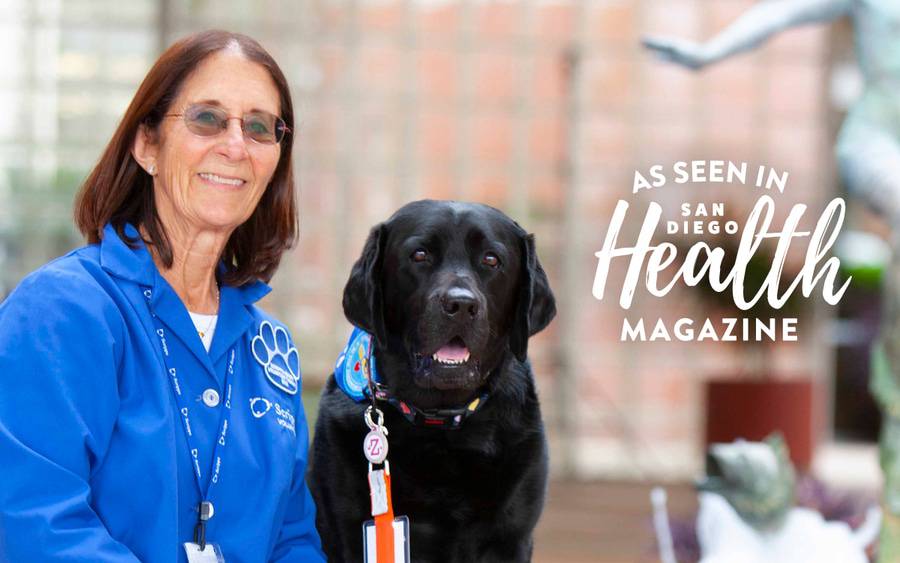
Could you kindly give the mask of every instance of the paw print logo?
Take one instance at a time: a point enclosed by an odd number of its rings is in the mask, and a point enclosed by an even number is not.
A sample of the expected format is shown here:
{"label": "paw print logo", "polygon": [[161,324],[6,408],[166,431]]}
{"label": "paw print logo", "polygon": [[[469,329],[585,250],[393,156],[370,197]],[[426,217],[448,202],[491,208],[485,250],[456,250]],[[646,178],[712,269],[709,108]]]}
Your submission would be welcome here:
{"label": "paw print logo", "polygon": [[256,360],[263,368],[269,381],[276,387],[289,394],[293,395],[297,393],[300,376],[300,365],[299,354],[296,348],[292,346],[286,330],[280,326],[274,327],[270,321],[263,321],[260,326],[259,334],[254,337],[251,343],[252,352]]}

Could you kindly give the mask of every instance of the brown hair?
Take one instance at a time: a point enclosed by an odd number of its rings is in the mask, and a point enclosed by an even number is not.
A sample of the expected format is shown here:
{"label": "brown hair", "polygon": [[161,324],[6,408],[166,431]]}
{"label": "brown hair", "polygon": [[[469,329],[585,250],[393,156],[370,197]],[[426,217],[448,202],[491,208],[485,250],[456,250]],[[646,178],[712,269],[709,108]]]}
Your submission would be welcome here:
{"label": "brown hair", "polygon": [[[144,228],[157,255],[167,268],[173,263],[172,247],[155,208],[152,177],[143,170],[130,153],[141,125],[155,131],[186,78],[210,55],[236,44],[247,59],[263,66],[272,77],[281,98],[280,115],[290,130],[294,128],[293,108],[287,82],[279,66],[257,41],[244,35],[218,30],[210,30],[189,35],[170,46],[158,59],[142,82],[100,159],[83,184],[76,199],[74,213],[76,225],[91,244],[100,242],[105,224],[111,223],[121,238],[132,244],[137,240],[127,238],[124,232],[126,223]],[[298,224],[292,167],[292,136],[289,132],[282,138],[280,157],[271,181],[250,218],[233,232],[223,251],[222,259],[227,267],[223,282],[237,286],[258,280],[269,281],[274,273],[284,251],[292,246],[297,238]]]}

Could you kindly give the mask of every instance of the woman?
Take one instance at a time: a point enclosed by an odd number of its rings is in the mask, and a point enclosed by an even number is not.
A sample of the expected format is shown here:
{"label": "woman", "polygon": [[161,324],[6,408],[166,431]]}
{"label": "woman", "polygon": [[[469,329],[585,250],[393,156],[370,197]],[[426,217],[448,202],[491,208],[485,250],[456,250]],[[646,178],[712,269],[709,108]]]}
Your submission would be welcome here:
{"label": "woman", "polygon": [[299,392],[299,358],[286,330],[252,304],[263,296],[284,250],[295,241],[297,223],[291,161],[293,110],[286,80],[271,56],[254,39],[212,30],[190,36],[171,46],[150,69],[100,160],[82,187],[75,208],[76,222],[90,244],[44,266],[26,278],[0,308],[0,556],[0,561],[168,562],[173,561],[323,561],[311,497],[303,480],[309,439]]}

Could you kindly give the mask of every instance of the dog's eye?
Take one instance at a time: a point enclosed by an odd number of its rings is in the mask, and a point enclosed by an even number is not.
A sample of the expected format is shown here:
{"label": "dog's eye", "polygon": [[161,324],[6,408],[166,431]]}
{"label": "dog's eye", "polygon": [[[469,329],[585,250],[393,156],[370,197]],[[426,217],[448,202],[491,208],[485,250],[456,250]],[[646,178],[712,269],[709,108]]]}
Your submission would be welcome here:
{"label": "dog's eye", "polygon": [[493,268],[499,267],[500,261],[496,254],[492,253],[493,252],[489,252],[484,255],[482,262],[483,264]]}
{"label": "dog's eye", "polygon": [[418,249],[411,254],[411,259],[415,262],[423,262],[427,260],[428,256],[427,252],[422,249]]}

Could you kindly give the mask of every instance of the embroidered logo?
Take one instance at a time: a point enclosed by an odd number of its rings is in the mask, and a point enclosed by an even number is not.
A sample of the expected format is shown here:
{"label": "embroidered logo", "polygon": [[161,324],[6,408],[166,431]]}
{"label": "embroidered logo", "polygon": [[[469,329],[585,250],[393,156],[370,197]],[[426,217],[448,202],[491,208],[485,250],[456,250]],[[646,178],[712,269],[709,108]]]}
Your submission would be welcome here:
{"label": "embroidered logo", "polygon": [[294,416],[289,407],[284,407],[277,402],[261,397],[255,397],[250,399],[250,409],[253,416],[258,419],[264,417],[274,408],[275,415],[278,424],[295,435],[296,433],[296,424]]}
{"label": "embroidered logo", "polygon": [[300,365],[299,354],[296,348],[292,346],[286,330],[280,326],[274,327],[270,321],[263,321],[260,326],[259,333],[251,342],[252,352],[256,360],[263,368],[269,381],[276,387],[293,396],[297,393],[300,376]]}
{"label": "embroidered logo", "polygon": [[260,418],[266,414],[272,408],[272,403],[267,399],[260,397],[255,397],[250,399],[250,408],[252,415],[256,418]]}
{"label": "embroidered logo", "polygon": [[290,409],[291,408],[283,407],[276,402],[273,404],[276,414],[278,424],[294,434],[296,434],[295,425],[295,418]]}

